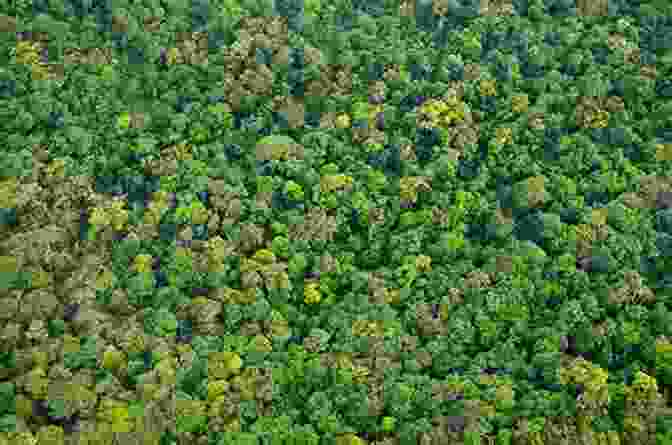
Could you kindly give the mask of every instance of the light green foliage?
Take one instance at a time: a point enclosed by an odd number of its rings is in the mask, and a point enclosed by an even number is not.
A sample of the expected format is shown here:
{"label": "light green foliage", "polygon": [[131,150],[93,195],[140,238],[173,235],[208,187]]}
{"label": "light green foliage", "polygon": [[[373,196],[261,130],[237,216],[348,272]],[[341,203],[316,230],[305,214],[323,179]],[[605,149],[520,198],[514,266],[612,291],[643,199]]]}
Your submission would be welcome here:
{"label": "light green foliage", "polygon": [[386,177],[382,171],[370,169],[368,173],[368,180],[367,185],[369,190],[373,193],[380,192],[387,185],[388,181]]}
{"label": "light green foliage", "polygon": [[303,189],[300,185],[293,181],[288,181],[285,187],[285,192],[291,200],[302,200],[305,195]]}
{"label": "light green foliage", "polygon": [[288,229],[287,225],[277,222],[273,222],[271,226],[272,230],[275,235],[287,235]]}
{"label": "light green foliage", "polygon": [[176,210],[176,218],[179,222],[184,223],[190,222],[195,219],[201,212],[205,211],[205,207],[203,203],[196,199],[194,199],[188,204],[180,205]]}
{"label": "light green foliage", "polygon": [[[467,401],[480,403],[480,420],[460,440],[466,444],[514,445],[515,439],[538,445],[576,410],[577,403],[607,407],[614,422],[592,418],[595,444],[616,444],[614,427],[650,427],[618,410],[646,409],[659,419],[657,399],[672,381],[672,324],[662,274],[670,268],[664,254],[669,215],[653,206],[667,189],[664,136],[666,85],[660,78],[670,71],[670,57],[645,47],[664,40],[651,26],[634,26],[625,19],[591,20],[581,10],[558,25],[544,19],[546,2],[531,1],[531,16],[452,17],[459,32],[448,30],[447,49],[437,50],[445,22],[438,21],[418,34],[414,17],[398,17],[399,2],[384,1],[387,10],[381,17],[346,11],[358,2],[304,1],[304,32],[288,31],[290,52],[304,47],[305,81],[319,78],[321,94],[289,99],[283,69],[268,92],[256,93],[259,73],[288,54],[273,45],[271,65],[254,63],[285,23],[271,16],[282,1],[225,0],[208,6],[207,36],[186,33],[193,18],[187,1],[123,8],[114,14],[128,19],[129,48],[120,42],[110,63],[71,63],[62,82],[29,81],[40,69],[37,43],[8,40],[7,56],[34,65],[11,64],[0,72],[4,150],[0,162],[2,181],[0,227],[7,276],[38,259],[54,278],[58,303],[52,308],[51,288],[19,289],[32,281],[4,277],[2,344],[28,343],[0,353],[0,433],[27,428],[38,433],[0,434],[0,445],[61,442],[63,429],[36,425],[24,402],[12,403],[15,392],[48,399],[53,414],[64,414],[65,403],[49,394],[60,356],[31,350],[41,336],[64,345],[64,368],[95,370],[98,387],[118,386],[149,399],[175,386],[178,438],[166,433],[165,445],[185,439],[210,445],[256,444],[364,445],[364,430],[412,445],[438,415],[460,415]],[[89,332],[88,318],[69,320],[60,305],[87,297],[74,280],[95,274],[97,310],[113,317],[111,326],[139,329],[162,354],[145,363],[148,339],[136,334],[114,348]],[[33,17],[25,0],[15,8],[5,1],[18,24],[46,33],[50,57],[91,38],[88,46],[105,49],[107,36],[75,27],[62,5],[48,2],[61,18]],[[109,195],[128,192],[126,182],[103,184],[102,175],[157,178],[162,192],[176,192],[176,209],[166,195],[152,208]],[[138,403],[100,400],[99,429],[129,430],[147,407]],[[181,63],[151,68],[162,46],[192,46],[189,37],[207,42],[208,64]],[[626,285],[610,271],[640,271],[642,282],[628,290],[631,304],[605,305],[615,287]],[[276,123],[271,110],[299,123],[289,128],[234,129],[234,112],[254,113],[260,128]],[[205,242],[178,248],[172,231],[208,223]],[[226,433],[210,431],[206,414],[219,415],[241,388],[240,412],[221,420]],[[187,318],[216,336],[194,335],[190,346],[172,341]],[[577,269],[577,258],[608,256],[609,273]],[[71,250],[79,209],[88,213],[89,237]],[[420,151],[419,121],[438,130],[439,144]],[[562,337],[572,335],[578,351],[595,353],[592,363],[560,351]],[[275,191],[305,208],[284,210],[263,202]],[[96,197],[78,195],[89,185],[68,182],[73,172],[95,180]],[[68,241],[38,237],[34,233],[65,224]],[[380,111],[385,117],[385,131],[359,131],[354,124],[371,123]],[[139,15],[162,17],[159,33],[144,32]],[[144,70],[126,66],[131,47],[146,56]],[[591,48],[603,41],[610,48],[607,63],[597,63]],[[438,401],[438,382],[467,399]],[[478,376],[491,367],[512,368],[507,378]],[[623,65],[632,50],[656,62]],[[412,80],[421,69],[414,63],[428,63],[432,80]],[[588,122],[601,118],[605,133],[582,127],[582,113]],[[382,82],[367,81],[373,63],[382,64]],[[493,61],[511,68],[512,82],[502,81]],[[300,125],[303,112],[319,114],[319,125]],[[378,86],[386,93],[383,105],[368,103]],[[261,157],[270,158],[271,176],[259,175]],[[257,418],[256,408],[269,402],[272,416]],[[148,119],[140,130],[134,111],[140,107]],[[572,383],[586,386],[583,399],[577,402]],[[543,64],[542,79],[528,79],[536,64]],[[256,372],[272,374],[272,388],[265,386]],[[623,366],[635,373],[634,382],[625,386]],[[658,440],[665,444],[670,433],[658,423]],[[560,74],[571,63],[577,67],[576,78]],[[207,207],[195,196],[206,189],[211,196]],[[147,217],[159,234],[137,225]],[[435,311],[425,327],[421,307]],[[526,434],[513,419],[530,420]],[[159,382],[137,387],[156,372]],[[93,264],[86,251],[105,261],[112,264]],[[378,416],[368,414],[379,403],[385,406]],[[362,382],[381,384],[380,395]],[[522,53],[529,53],[530,65],[522,68]],[[310,237],[296,236],[303,222]],[[75,192],[75,206],[61,199]],[[452,81],[463,66],[465,81]],[[15,252],[31,248],[23,262]],[[446,336],[422,336],[432,328]],[[536,379],[529,378],[530,367],[541,370]],[[314,239],[328,231],[332,241]],[[106,238],[129,235],[123,243]],[[304,274],[320,270],[319,280]],[[493,45],[498,53],[481,54]]]}
{"label": "light green foliage", "polygon": [[282,258],[289,258],[289,241],[286,237],[282,236],[277,236],[273,238],[271,248],[274,254]]}

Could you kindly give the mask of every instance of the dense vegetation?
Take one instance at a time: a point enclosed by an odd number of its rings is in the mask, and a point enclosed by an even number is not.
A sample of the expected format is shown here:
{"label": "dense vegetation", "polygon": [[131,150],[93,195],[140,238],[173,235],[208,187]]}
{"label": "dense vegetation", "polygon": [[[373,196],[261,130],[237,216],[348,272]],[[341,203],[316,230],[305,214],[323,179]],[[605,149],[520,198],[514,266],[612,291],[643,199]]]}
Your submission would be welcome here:
{"label": "dense vegetation", "polygon": [[672,444],[672,164],[672,9],[666,2],[555,0],[474,1],[312,0],[241,1],[0,0],[0,277],[0,444],[64,443],[227,444],[480,444]]}

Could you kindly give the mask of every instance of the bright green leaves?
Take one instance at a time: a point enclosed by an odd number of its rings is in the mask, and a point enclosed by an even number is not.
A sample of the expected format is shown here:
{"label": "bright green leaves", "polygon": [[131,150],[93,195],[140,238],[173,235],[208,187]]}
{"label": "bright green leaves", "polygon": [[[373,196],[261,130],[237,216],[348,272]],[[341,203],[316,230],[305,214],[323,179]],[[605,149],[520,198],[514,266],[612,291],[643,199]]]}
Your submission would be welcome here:
{"label": "bright green leaves", "polygon": [[122,112],[117,119],[117,126],[119,129],[126,130],[130,128],[131,122],[131,116],[129,112]]}
{"label": "bright green leaves", "polygon": [[383,172],[378,170],[370,169],[367,175],[367,186],[369,190],[373,193],[378,193],[385,189],[388,185],[388,181],[387,178]]}
{"label": "bright green leaves", "polygon": [[277,236],[272,239],[271,248],[272,252],[279,257],[284,259],[289,258],[290,252],[290,243],[288,238],[283,236]]}
{"label": "bright green leaves", "polygon": [[291,180],[286,183],[285,188],[285,192],[289,199],[296,201],[299,201],[304,199],[305,194],[301,185]]}
{"label": "bright green leaves", "polygon": [[184,224],[193,222],[197,224],[201,224],[207,221],[207,211],[205,206],[199,199],[193,199],[190,203],[181,205],[176,208],[175,213],[176,220],[180,223]]}

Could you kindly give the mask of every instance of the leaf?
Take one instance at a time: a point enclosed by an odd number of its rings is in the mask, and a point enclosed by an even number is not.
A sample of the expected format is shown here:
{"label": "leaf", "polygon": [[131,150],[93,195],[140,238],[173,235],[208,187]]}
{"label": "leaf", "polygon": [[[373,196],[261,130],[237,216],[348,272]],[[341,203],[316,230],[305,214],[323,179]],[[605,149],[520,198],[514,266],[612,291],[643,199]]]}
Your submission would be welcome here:
{"label": "leaf", "polygon": [[14,412],[15,408],[15,385],[10,382],[4,382],[0,384],[0,414],[2,414]]}
{"label": "leaf", "polygon": [[48,403],[49,415],[53,417],[62,417],[66,416],[66,409],[64,401],[59,399],[49,400]]}
{"label": "leaf", "polygon": [[4,416],[0,417],[0,432],[15,432],[17,424],[17,416],[13,414],[9,414]]}

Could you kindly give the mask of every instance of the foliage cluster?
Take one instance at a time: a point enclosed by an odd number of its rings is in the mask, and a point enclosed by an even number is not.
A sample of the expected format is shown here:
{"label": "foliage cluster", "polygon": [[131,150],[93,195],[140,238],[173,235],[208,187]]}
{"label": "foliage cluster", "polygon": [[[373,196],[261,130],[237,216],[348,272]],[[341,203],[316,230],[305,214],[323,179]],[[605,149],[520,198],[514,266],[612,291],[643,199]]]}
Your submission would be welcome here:
{"label": "foliage cluster", "polygon": [[[45,338],[62,346],[62,373],[93,374],[101,387],[115,384],[140,394],[141,403],[102,398],[93,410],[102,428],[116,434],[138,428],[140,413],[174,394],[175,431],[164,433],[164,442],[205,434],[212,444],[259,443],[260,435],[275,443],[358,445],[366,441],[414,443],[420,435],[436,433],[435,418],[451,419],[445,428],[467,444],[493,438],[503,445],[517,442],[522,418],[534,444],[551,434],[553,419],[576,419],[577,431],[610,441],[651,443],[636,434],[651,431],[663,442],[672,432],[659,406],[672,385],[672,158],[671,59],[669,7],[609,2],[622,17],[581,16],[583,2],[514,1],[512,16],[478,16],[479,1],[452,2],[438,15],[432,1],[415,1],[415,17],[400,17],[394,1],[152,2],[0,1],[1,10],[49,36],[46,63],[25,34],[0,38],[0,54],[13,65],[0,73],[2,103],[1,228],[17,226],[18,178],[30,177],[33,146],[50,147],[45,181],[81,175],[95,178],[95,192],[114,198],[82,210],[81,241],[107,247],[110,262],[96,272],[95,305],[118,318],[116,346],[83,332],[89,320],[70,306],[69,313],[25,322],[27,341]],[[229,101],[240,79],[228,76],[246,19],[276,14],[287,18],[287,63],[274,67],[269,96],[247,95],[234,107]],[[38,417],[57,367],[28,344],[32,362],[21,379],[0,385],[0,429],[18,443],[32,443],[19,428],[18,394],[37,401],[27,417]],[[352,68],[351,90],[328,96],[301,94],[323,72],[308,48],[316,49],[324,63]],[[48,67],[65,57],[65,49],[85,45],[111,49],[110,64],[66,64],[61,78],[52,78]],[[177,34],[207,32],[207,64],[179,63]],[[40,271],[17,275],[18,261],[10,251],[1,261],[3,290],[40,288]],[[47,441],[71,433],[72,416],[51,403],[47,426],[35,434]],[[277,97],[303,104],[298,125],[291,109],[275,110]],[[1,351],[4,370],[14,367],[26,351]],[[161,29],[150,35],[142,30],[147,16],[160,18]],[[256,48],[255,65],[269,64],[262,48]],[[11,337],[10,323],[3,320],[3,335]],[[127,18],[121,33],[116,17]]]}

